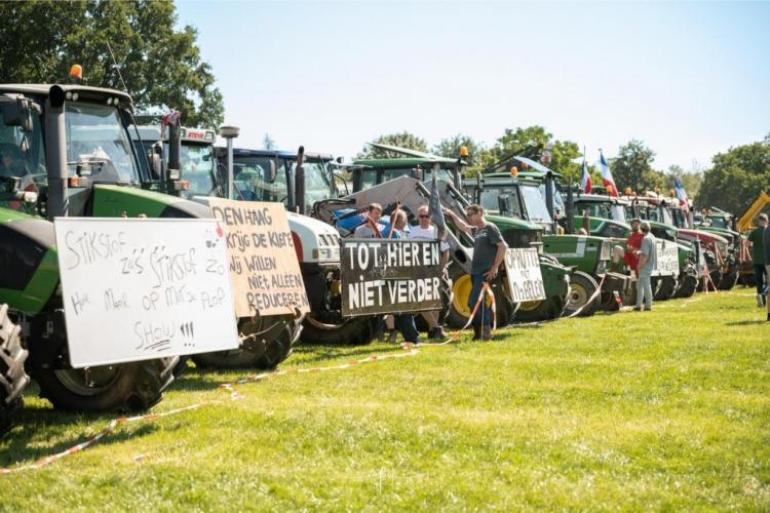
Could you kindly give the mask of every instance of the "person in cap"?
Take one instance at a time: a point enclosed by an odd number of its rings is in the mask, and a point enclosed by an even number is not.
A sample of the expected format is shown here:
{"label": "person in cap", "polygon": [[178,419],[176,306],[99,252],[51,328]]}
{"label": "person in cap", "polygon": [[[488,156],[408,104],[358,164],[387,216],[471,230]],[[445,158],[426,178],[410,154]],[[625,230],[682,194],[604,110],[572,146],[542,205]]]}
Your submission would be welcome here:
{"label": "person in cap", "polygon": [[758,306],[763,307],[767,302],[766,293],[767,295],[767,277],[765,266],[765,251],[763,239],[765,229],[768,224],[768,216],[763,213],[758,216],[757,227],[749,234],[748,239],[751,243],[752,249],[751,253],[757,293],[756,297]]}
{"label": "person in cap", "polygon": [[657,264],[657,258],[656,241],[654,236],[651,232],[650,226],[647,221],[643,221],[639,224],[643,235],[639,252],[639,278],[637,282],[637,299],[635,309],[637,312],[643,308],[646,311],[651,310],[653,297],[651,283],[651,275]]}

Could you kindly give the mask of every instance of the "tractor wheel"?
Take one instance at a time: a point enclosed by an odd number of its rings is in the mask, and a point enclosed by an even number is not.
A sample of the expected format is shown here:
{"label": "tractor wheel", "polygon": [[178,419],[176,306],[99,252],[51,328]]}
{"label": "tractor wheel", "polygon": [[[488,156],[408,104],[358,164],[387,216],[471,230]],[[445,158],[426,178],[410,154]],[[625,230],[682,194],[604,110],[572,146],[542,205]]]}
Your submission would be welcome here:
{"label": "tractor wheel", "polygon": [[730,290],[734,287],[737,282],[739,275],[735,267],[731,267],[728,273],[722,273],[720,280],[716,282],[718,290]]}
{"label": "tractor wheel", "polygon": [[268,370],[273,369],[290,355],[301,330],[301,326],[297,324],[291,315],[249,318],[241,318],[238,322],[238,331],[242,339],[241,347],[235,350],[198,354],[191,357],[197,366],[203,368],[252,368]]}
{"label": "tractor wheel", "polygon": [[570,286],[568,298],[564,310],[564,315],[571,315],[582,307],[581,313],[577,315],[585,317],[593,315],[597,310],[599,303],[598,296],[588,303],[597,290],[599,286],[593,277],[581,271],[576,271],[570,278]]}
{"label": "tractor wheel", "polygon": [[698,285],[698,280],[696,276],[689,274],[687,274],[679,283],[678,287],[673,297],[680,298],[684,298],[691,297],[696,292]]}
{"label": "tractor wheel", "polygon": [[521,303],[513,319],[513,323],[520,322],[531,322],[548,320],[560,317],[564,308],[564,303],[561,297],[557,296],[552,296],[545,300],[525,302]]}
{"label": "tractor wheel", "polygon": [[675,277],[671,276],[665,276],[656,280],[657,284],[653,286],[654,293],[652,298],[656,301],[666,300],[672,298],[677,288],[677,281]]}
{"label": "tractor wheel", "polygon": [[[147,409],[160,401],[163,392],[174,379],[173,371],[179,360],[175,357],[120,364],[92,367],[81,369],[57,369],[50,366],[36,366],[34,357],[31,373],[33,377],[39,384],[41,397],[47,398],[58,409],[73,411],[97,411],[116,410],[123,411]],[[68,361],[61,352],[57,359],[61,361]]]}
{"label": "tractor wheel", "polygon": [[[460,329],[464,327],[467,323],[472,310],[468,306],[468,301],[472,288],[472,277],[458,268],[452,276],[452,299],[446,322],[451,328]],[[499,328],[510,323],[514,307],[508,299],[503,291],[502,285],[499,283],[497,287],[493,286],[493,291],[495,295],[496,311],[496,323]],[[491,306],[491,300],[487,299],[487,304]]]}
{"label": "tractor wheel", "polygon": [[312,312],[305,317],[300,340],[304,344],[339,345],[363,345],[370,344],[376,335],[382,316],[372,316],[352,317],[344,319],[338,316],[333,319],[334,322],[327,322],[331,319],[318,319]]}
{"label": "tractor wheel", "polygon": [[27,357],[28,353],[22,346],[20,333],[21,329],[8,318],[8,306],[4,304],[0,306],[0,437],[11,427],[13,417],[22,404],[22,399],[21,395],[24,388],[29,383],[29,378],[24,370],[24,363]]}

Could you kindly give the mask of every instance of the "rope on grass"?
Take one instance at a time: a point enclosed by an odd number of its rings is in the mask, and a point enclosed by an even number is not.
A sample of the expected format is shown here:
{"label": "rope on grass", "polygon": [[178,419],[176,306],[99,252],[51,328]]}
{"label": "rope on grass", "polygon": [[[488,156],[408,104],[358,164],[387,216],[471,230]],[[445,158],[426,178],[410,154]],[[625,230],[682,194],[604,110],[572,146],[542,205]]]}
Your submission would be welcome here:
{"label": "rope on grass", "polygon": [[[15,467],[0,468],[0,475],[6,475],[15,474],[26,471],[38,470],[50,465],[66,457],[89,448],[97,444],[107,436],[114,433],[118,428],[126,424],[159,419],[198,409],[204,406],[223,403],[223,400],[210,400],[163,412],[127,417],[118,417],[111,420],[100,432],[84,441],[57,453],[39,459],[31,464]],[[244,384],[257,382],[280,376],[331,371],[348,369],[363,364],[418,355],[418,351],[412,344],[403,344],[403,352],[384,354],[374,354],[364,358],[352,360],[336,365],[291,369],[250,375],[231,383],[225,383],[218,385],[220,389],[230,393],[229,398],[232,401],[243,399],[245,396],[239,393],[235,387]]]}

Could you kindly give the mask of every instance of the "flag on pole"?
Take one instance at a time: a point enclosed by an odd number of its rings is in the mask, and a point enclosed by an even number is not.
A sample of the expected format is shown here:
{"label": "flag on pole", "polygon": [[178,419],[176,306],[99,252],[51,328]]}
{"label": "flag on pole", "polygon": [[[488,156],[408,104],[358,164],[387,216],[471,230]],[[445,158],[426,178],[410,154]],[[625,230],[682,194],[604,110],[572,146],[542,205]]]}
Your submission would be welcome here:
{"label": "flag on pole", "polygon": [[688,197],[685,189],[683,184],[679,178],[675,178],[674,184],[675,192],[680,204],[686,212],[689,211],[689,206]]}
{"label": "flag on pole", "polygon": [[591,178],[586,160],[584,159],[582,164],[581,185],[581,189],[583,193],[590,193],[592,189],[592,183]]}
{"label": "flag on pole", "polygon": [[429,202],[429,207],[431,219],[437,228],[437,235],[440,240],[444,240],[446,236],[447,226],[441,204],[437,183],[436,176],[437,173],[432,173],[432,180],[430,197]]}
{"label": "flag on pole", "polygon": [[605,188],[610,196],[618,197],[619,194],[610,169],[608,164],[601,150],[600,150],[600,157],[598,163],[601,171],[602,181]]}

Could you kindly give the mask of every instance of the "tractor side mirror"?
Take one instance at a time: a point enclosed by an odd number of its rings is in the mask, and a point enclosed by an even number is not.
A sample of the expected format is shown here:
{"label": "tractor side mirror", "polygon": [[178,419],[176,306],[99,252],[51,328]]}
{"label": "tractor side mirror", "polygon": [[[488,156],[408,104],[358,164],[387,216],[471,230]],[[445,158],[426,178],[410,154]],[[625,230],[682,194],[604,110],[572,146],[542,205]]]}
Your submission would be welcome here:
{"label": "tractor side mirror", "polygon": [[498,210],[501,215],[509,215],[511,212],[511,202],[510,195],[506,194],[500,194],[498,197]]}
{"label": "tractor side mirror", "polygon": [[272,158],[269,162],[269,183],[274,183],[276,179],[277,175],[277,171],[275,162]]}
{"label": "tractor side mirror", "polygon": [[21,127],[24,132],[32,132],[33,126],[32,110],[27,99],[23,98],[13,99],[5,97],[0,102],[0,109],[2,112],[3,121],[6,126],[16,126]]}

